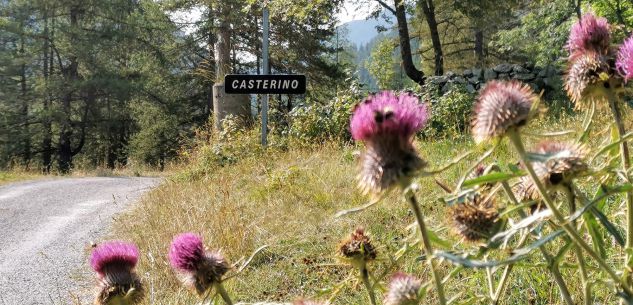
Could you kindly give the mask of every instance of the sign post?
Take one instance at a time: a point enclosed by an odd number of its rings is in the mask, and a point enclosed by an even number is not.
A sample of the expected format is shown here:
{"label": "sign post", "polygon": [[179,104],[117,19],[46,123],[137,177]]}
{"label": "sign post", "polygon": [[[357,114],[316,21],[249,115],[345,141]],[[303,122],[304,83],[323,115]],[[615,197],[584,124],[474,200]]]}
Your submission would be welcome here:
{"label": "sign post", "polygon": [[263,146],[267,146],[267,131],[269,94],[306,94],[307,81],[305,75],[285,74],[270,74],[269,53],[269,10],[264,3],[263,14],[263,33],[262,54],[263,74],[259,75],[235,74],[225,75],[224,88],[226,94],[262,94],[262,107],[261,111],[262,127],[261,142]]}
{"label": "sign post", "polygon": [[[269,57],[269,9],[265,3],[263,10],[263,41],[262,45],[263,61],[263,74],[266,75],[270,74]],[[262,118],[262,130],[261,141],[263,147],[267,146],[267,132],[268,110],[268,101],[269,97],[268,94],[264,94],[262,101],[262,110],[261,114]]]}

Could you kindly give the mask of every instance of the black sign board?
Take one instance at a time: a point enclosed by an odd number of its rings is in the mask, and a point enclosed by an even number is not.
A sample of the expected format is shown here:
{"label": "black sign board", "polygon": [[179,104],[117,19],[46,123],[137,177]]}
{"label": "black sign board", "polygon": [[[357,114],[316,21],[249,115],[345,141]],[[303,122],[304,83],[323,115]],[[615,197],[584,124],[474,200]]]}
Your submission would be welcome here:
{"label": "black sign board", "polygon": [[225,75],[225,93],[228,94],[305,94],[306,90],[306,75],[234,75]]}

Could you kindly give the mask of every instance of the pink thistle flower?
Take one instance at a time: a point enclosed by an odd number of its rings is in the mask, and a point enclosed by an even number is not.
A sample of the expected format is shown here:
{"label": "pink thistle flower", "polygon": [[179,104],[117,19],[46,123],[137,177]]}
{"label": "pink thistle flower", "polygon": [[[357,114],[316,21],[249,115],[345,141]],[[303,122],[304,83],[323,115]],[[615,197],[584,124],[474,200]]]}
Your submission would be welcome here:
{"label": "pink thistle flower", "polygon": [[411,94],[403,94],[396,96],[393,92],[385,91],[370,97],[356,107],[353,114],[350,127],[353,138],[359,141],[366,141],[379,135],[388,134],[393,136],[397,135],[406,138],[410,137],[427,123],[429,117],[427,108],[425,104],[420,103],[418,98]]}
{"label": "pink thistle flower", "polygon": [[216,284],[221,282],[224,275],[230,268],[222,254],[218,251],[205,251],[201,237],[192,233],[185,233],[175,237],[171,245],[169,255],[169,259],[172,266],[179,274],[181,280],[184,285],[196,291],[201,296],[203,295]]}
{"label": "pink thistle flower", "polygon": [[388,292],[385,297],[384,304],[387,305],[416,305],[420,303],[419,292],[422,284],[421,280],[410,275],[400,272],[394,274],[389,284]]}
{"label": "pink thistle flower", "polygon": [[132,270],[137,264],[139,256],[139,250],[134,244],[117,241],[111,241],[99,245],[93,250],[90,261],[93,270],[102,278],[108,271],[108,269],[121,269]]}
{"label": "pink thistle flower", "polygon": [[583,15],[579,21],[572,26],[567,44],[570,53],[589,51],[597,52],[601,54],[605,54],[608,52],[610,41],[610,27],[607,20],[604,18],[596,18],[596,16],[590,13]]}
{"label": "pink thistle flower", "polygon": [[624,78],[625,82],[633,78],[633,36],[625,40],[621,46],[617,55],[616,68],[619,74]]}
{"label": "pink thistle flower", "polygon": [[204,256],[204,248],[201,236],[191,233],[185,233],[175,237],[171,245],[169,253],[169,259],[172,266],[176,269],[182,271],[195,271],[202,260]]}
{"label": "pink thistle flower", "polygon": [[425,125],[429,117],[426,105],[419,102],[417,98],[410,94],[395,95],[391,92],[383,92],[370,97],[355,108],[351,121],[350,128],[354,139],[365,143],[367,149],[361,158],[361,170],[358,176],[359,186],[363,193],[381,193],[400,183],[402,185],[407,184],[412,175],[425,166],[426,162],[419,157],[413,145],[413,135]]}
{"label": "pink thistle flower", "polygon": [[534,94],[531,88],[527,85],[517,81],[490,81],[481,92],[476,103],[474,112],[475,116],[472,125],[472,133],[475,140],[478,143],[495,138],[504,136],[510,129],[517,128],[527,124],[533,103],[538,100],[538,96]]}
{"label": "pink thistle flower", "polygon": [[97,305],[109,305],[113,304],[128,305],[139,304],[144,297],[145,291],[141,281],[137,274],[133,270],[138,261],[139,255],[139,250],[134,244],[117,241],[111,241],[98,246],[93,250],[90,261],[92,267],[97,274],[99,279],[98,292],[94,302]]}

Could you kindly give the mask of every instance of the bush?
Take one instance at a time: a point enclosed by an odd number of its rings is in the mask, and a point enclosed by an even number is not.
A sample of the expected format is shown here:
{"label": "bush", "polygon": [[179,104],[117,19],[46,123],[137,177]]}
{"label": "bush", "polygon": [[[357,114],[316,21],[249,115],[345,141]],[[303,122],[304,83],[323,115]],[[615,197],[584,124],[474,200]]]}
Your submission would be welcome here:
{"label": "bush", "polygon": [[304,105],[300,105],[294,108],[289,114],[289,127],[287,133],[288,138],[293,144],[306,145],[322,144],[326,142],[335,141],[341,143],[345,143],[351,141],[351,135],[349,131],[349,122],[354,106],[365,97],[361,90],[360,85],[352,81],[350,86],[347,90],[339,92],[335,98],[323,103],[308,100]]}

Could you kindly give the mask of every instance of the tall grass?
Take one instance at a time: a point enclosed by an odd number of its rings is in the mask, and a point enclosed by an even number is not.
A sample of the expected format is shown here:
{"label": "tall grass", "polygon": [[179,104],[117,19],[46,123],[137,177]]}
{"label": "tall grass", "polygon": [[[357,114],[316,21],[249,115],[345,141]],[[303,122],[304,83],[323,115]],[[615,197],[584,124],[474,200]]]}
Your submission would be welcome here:
{"label": "tall grass", "polygon": [[[213,166],[208,163],[209,156],[197,156],[187,168],[147,196],[137,208],[116,221],[114,236],[137,242],[143,254],[139,269],[150,289],[151,296],[144,301],[148,304],[194,304],[194,297],[182,288],[169,266],[166,256],[171,239],[180,232],[191,231],[201,234],[211,247],[220,248],[230,261],[239,262],[261,246],[268,245],[242,274],[226,282],[227,288],[237,301],[247,302],[266,301],[291,301],[300,296],[327,298],[335,293],[334,304],[366,304],[366,296],[350,269],[337,261],[334,254],[338,241],[359,225],[365,227],[379,246],[379,260],[370,267],[376,276],[384,282],[396,269],[415,274],[428,281],[430,274],[413,253],[396,263],[390,255],[406,244],[416,240],[409,227],[416,220],[401,197],[392,195],[376,206],[361,213],[335,219],[336,212],[365,204],[367,199],[359,194],[355,186],[357,147],[328,144],[312,148],[290,148],[262,150],[241,157],[234,162]],[[556,287],[542,265],[539,255],[534,254],[534,258],[521,262],[512,277],[506,297],[500,304],[560,304],[560,298]],[[455,249],[476,246],[462,244],[459,237],[451,231],[447,209],[438,200],[443,194],[430,177],[420,180],[419,198],[429,227]],[[433,167],[444,164],[473,147],[469,139],[417,142],[421,153]],[[485,279],[482,273],[465,269],[446,287],[448,295],[467,301],[485,293]],[[555,119],[545,119],[534,122],[527,128],[533,132],[571,130],[579,131],[582,118],[563,114]],[[438,176],[442,181],[456,181],[475,159],[470,158]],[[494,157],[502,163],[514,163],[516,158],[508,147],[503,146]],[[597,298],[607,303],[615,302],[604,287],[597,287],[594,291]],[[570,280],[569,285],[573,295],[580,294],[580,284]],[[563,276],[575,275],[564,260],[561,265]],[[443,261],[441,267],[444,274],[455,268]],[[561,241],[547,245],[551,252],[563,245]],[[213,150],[200,149],[208,154]],[[347,285],[338,285],[347,280]]]}

